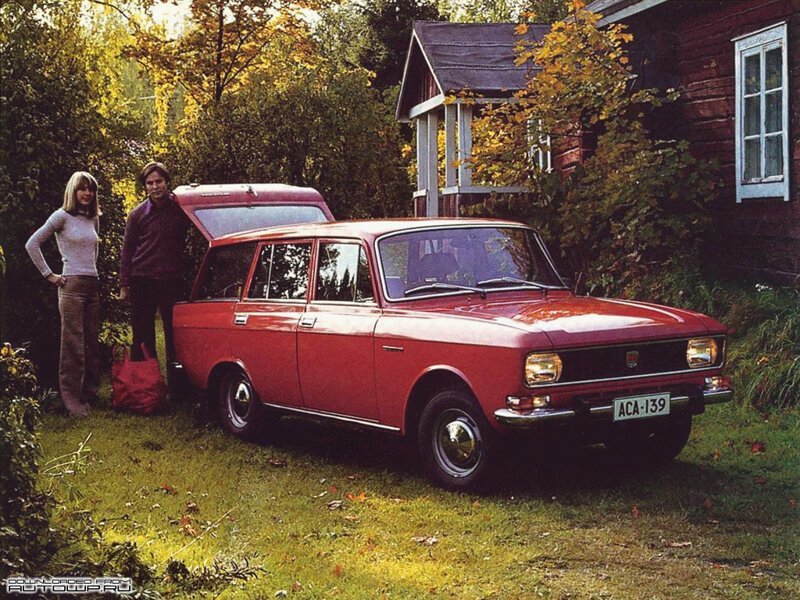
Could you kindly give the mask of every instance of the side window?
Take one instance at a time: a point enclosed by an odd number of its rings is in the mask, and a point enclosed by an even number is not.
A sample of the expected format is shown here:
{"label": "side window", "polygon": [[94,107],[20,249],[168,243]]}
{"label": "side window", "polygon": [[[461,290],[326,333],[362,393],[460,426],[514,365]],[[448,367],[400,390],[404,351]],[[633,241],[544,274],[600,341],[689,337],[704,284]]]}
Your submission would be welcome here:
{"label": "side window", "polygon": [[195,300],[208,300],[227,299],[234,300],[239,298],[252,261],[255,243],[249,243],[237,245],[225,246],[212,249],[209,254]]}
{"label": "side window", "polygon": [[308,288],[308,269],[310,261],[311,246],[308,242],[299,244],[274,244],[266,245],[262,248],[257,261],[253,278],[248,294],[249,299],[304,299]]}
{"label": "side window", "polygon": [[352,243],[321,243],[320,248],[320,256],[318,268],[316,299],[324,301],[357,302],[361,303],[374,301],[372,286],[367,258],[364,250],[360,245]]}

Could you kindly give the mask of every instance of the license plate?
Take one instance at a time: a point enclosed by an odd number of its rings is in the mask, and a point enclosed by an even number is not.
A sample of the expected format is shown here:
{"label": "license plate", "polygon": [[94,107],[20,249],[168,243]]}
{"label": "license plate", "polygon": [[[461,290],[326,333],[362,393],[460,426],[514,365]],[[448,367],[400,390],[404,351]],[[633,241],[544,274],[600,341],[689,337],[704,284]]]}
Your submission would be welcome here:
{"label": "license plate", "polygon": [[613,402],[613,421],[618,421],[666,415],[670,412],[670,393],[653,394],[616,398]]}

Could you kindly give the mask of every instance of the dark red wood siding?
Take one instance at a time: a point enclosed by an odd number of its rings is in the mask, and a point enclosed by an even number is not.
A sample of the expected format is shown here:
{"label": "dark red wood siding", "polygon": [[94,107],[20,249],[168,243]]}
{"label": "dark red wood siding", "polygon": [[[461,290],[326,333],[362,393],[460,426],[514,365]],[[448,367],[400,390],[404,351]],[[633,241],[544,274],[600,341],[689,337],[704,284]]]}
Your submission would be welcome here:
{"label": "dark red wood siding", "polygon": [[[720,251],[715,258],[715,263],[728,270],[742,271],[790,281],[800,274],[800,0],[731,1],[669,2],[631,17],[625,21],[634,37],[631,57],[640,77],[638,86],[677,87],[682,94],[678,103],[662,111],[654,123],[655,135],[669,139],[677,137],[689,140],[696,157],[718,160],[724,187],[715,209]],[[773,199],[756,199],[736,204],[735,169],[735,50],[733,38],[753,32],[786,21],[788,30],[790,138],[790,202]]]}

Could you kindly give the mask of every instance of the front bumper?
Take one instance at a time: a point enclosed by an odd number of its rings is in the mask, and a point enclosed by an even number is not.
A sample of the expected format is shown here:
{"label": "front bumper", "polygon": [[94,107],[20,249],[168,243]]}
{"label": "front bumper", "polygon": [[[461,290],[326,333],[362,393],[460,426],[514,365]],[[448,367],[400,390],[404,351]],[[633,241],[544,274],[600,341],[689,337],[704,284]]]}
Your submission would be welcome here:
{"label": "front bumper", "polygon": [[[494,414],[497,421],[504,425],[517,428],[528,428],[551,423],[567,423],[586,418],[601,420],[610,420],[613,413],[613,404],[591,406],[584,410],[563,408],[539,408],[523,412],[514,411],[506,408],[498,409]],[[702,406],[727,402],[733,398],[733,389],[727,387],[702,391]],[[670,400],[670,412],[689,409],[693,400],[687,395],[673,395]]]}

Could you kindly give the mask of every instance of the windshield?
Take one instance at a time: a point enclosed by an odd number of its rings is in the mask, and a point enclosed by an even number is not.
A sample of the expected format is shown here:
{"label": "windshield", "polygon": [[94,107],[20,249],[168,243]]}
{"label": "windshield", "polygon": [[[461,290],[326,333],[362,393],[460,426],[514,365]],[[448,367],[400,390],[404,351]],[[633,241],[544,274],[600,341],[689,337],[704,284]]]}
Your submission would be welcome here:
{"label": "windshield", "polygon": [[467,227],[425,230],[399,234],[379,240],[378,249],[387,294],[390,299],[400,299],[417,295],[500,290],[524,287],[534,289],[562,288],[563,284],[551,265],[532,230],[512,227]]}

